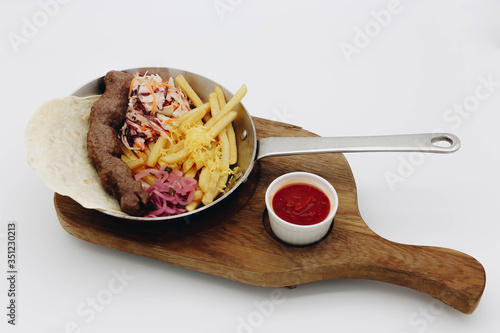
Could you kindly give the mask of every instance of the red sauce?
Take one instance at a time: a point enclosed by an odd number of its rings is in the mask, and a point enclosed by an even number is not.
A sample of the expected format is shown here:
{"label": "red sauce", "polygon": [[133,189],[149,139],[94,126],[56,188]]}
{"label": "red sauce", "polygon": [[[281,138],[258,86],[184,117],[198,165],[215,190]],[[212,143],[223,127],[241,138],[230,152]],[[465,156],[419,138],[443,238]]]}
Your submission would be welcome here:
{"label": "red sauce", "polygon": [[304,183],[295,183],[283,187],[277,191],[272,200],[272,206],[276,214],[282,219],[293,224],[304,225],[310,225],[318,223],[324,220],[328,215],[330,211],[330,201],[325,193],[314,186]]}

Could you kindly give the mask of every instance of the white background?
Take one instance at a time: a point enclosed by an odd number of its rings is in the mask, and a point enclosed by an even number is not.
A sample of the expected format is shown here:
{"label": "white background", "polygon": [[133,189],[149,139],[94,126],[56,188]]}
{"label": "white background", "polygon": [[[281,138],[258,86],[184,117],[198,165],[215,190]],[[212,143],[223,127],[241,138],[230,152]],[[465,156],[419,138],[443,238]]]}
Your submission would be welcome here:
{"label": "white background", "polygon": [[[7,1],[0,1],[0,45],[2,141],[0,217],[1,267],[6,272],[6,225],[10,221],[18,222],[18,265],[17,326],[7,325],[7,280],[0,278],[0,331],[17,332],[234,332],[492,332],[497,329],[500,291],[500,272],[498,266],[500,137],[498,133],[500,98],[500,5],[493,1],[309,1],[208,0],[204,1]],[[213,79],[234,92],[245,82],[249,91],[243,102],[252,115],[295,124],[323,136],[369,135],[430,132],[441,130],[459,135],[463,148],[451,155],[420,155],[400,153],[372,153],[347,155],[357,183],[360,211],[365,221],[380,236],[402,243],[442,246],[468,253],[485,265],[487,286],[476,312],[467,316],[415,291],[383,283],[358,280],[325,281],[303,285],[294,290],[254,287],[91,244],[70,236],[58,223],[51,193],[26,163],[23,132],[30,115],[46,100],[66,96],[85,83],[111,70],[147,66],[173,67],[192,71]],[[123,272],[131,278],[94,313],[88,303],[99,296],[104,297],[115,274]],[[272,303],[274,293],[282,297],[278,303]]]}

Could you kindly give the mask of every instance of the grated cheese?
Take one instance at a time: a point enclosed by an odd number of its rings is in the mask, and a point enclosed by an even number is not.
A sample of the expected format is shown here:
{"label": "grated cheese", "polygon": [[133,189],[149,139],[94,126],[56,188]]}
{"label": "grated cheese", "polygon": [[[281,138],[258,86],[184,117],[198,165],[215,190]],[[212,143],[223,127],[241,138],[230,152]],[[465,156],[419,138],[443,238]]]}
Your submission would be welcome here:
{"label": "grated cheese", "polygon": [[[222,147],[204,126],[200,125],[194,125],[185,129],[185,133],[178,127],[172,126],[170,133],[171,140],[175,144],[184,141],[184,147],[188,152],[188,158],[192,159],[196,165],[197,169],[199,169],[204,166],[209,170],[210,174],[216,171],[226,174],[230,174],[231,170],[228,165],[223,162],[222,155]],[[172,153],[172,149],[173,145],[170,146],[162,150],[162,156],[166,156]]]}

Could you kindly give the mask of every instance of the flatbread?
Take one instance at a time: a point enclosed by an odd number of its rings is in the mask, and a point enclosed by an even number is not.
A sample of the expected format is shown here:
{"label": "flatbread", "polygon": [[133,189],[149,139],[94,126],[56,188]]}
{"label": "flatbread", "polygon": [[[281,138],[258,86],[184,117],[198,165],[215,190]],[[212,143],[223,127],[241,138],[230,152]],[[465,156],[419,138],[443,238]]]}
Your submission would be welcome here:
{"label": "flatbread", "polygon": [[102,185],[98,174],[87,155],[87,134],[89,126],[89,119],[91,108],[100,95],[84,97],[68,97],[51,100],[44,103],[32,116],[25,130],[25,137],[28,162],[31,167],[40,177],[46,186],[55,192],[70,197],[85,208],[102,210],[122,214],[119,204],[113,196],[106,192]]}

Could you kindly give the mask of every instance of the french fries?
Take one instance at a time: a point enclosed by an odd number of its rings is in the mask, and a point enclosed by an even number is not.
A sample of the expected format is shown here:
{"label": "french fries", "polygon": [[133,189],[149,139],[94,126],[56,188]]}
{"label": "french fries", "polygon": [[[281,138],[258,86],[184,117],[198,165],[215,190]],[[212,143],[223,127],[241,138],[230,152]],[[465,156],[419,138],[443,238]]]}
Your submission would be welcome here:
{"label": "french fries", "polygon": [[194,194],[193,201],[186,206],[186,210],[190,212],[197,208],[201,201],[203,197],[203,192],[200,190],[196,190]]}
{"label": "french fries", "polygon": [[234,129],[232,124],[229,124],[227,128],[228,137],[229,153],[229,164],[232,165],[236,164],[238,156],[237,150],[236,137]]}
{"label": "french fries", "polygon": [[139,167],[143,167],[146,163],[146,161],[142,158],[136,158],[135,160],[131,160],[127,162],[126,162],[129,167],[133,170],[139,168]]}
{"label": "french fries", "polygon": [[186,122],[190,121],[189,122],[195,123],[196,122],[190,120],[193,119],[193,117],[199,117],[199,114],[202,114],[201,118],[198,119],[201,119],[209,110],[210,112],[210,105],[209,103],[205,103],[197,107],[189,112],[186,113],[179,118],[178,117],[177,126],[181,126]]}
{"label": "french fries", "polygon": [[[221,157],[222,163],[224,166],[224,170],[229,170],[230,162],[229,164],[230,156],[230,151],[229,142],[227,134],[227,128],[223,130],[219,136],[220,143],[221,147]],[[222,188],[226,185],[228,179],[229,173],[225,171],[223,172],[222,172],[219,178],[217,185],[217,187]]]}
{"label": "french fries", "polygon": [[204,194],[202,200],[203,205],[207,205],[213,201],[217,195],[218,194],[218,190],[217,186],[221,172],[221,171],[217,169],[211,172],[207,190]]}
{"label": "french fries", "polygon": [[220,134],[222,130],[223,130],[236,118],[237,114],[238,113],[234,111],[230,111],[216,123],[214,124],[212,128],[210,128],[208,132],[212,138],[214,138]]}
{"label": "french fries", "polygon": [[167,139],[161,136],[160,136],[154,144],[151,150],[151,152],[147,159],[146,163],[149,167],[153,167],[157,164],[159,157],[160,159],[162,148],[163,150],[168,142],[168,140]]}
{"label": "french fries", "polygon": [[[236,163],[237,161],[237,151],[236,138],[234,130],[232,123],[227,126],[227,134],[229,142],[229,164],[232,165]],[[215,86],[215,93],[216,93],[220,108],[223,108],[226,104],[225,96],[221,87],[219,86]]]}
{"label": "french fries", "polygon": [[177,152],[170,154],[166,156],[161,157],[159,160],[165,164],[173,164],[181,161],[187,158],[189,153],[187,149],[182,149]]}
{"label": "french fries", "polygon": [[[183,76],[179,75],[175,79],[178,86],[196,107],[179,117],[171,123],[172,130],[168,139],[159,135],[155,142],[149,142],[144,151],[128,149],[122,144],[122,159],[133,170],[134,174],[144,171],[148,168],[158,168],[165,164],[171,168],[181,170],[183,175],[197,180],[197,189],[194,194],[193,200],[185,207],[187,211],[194,211],[200,204],[209,205],[225,188],[229,177],[232,173],[231,167],[237,163],[237,153],[236,138],[232,122],[237,116],[237,112],[233,110],[241,101],[247,92],[246,86],[242,85],[232,98],[226,101],[222,88],[216,85],[213,92],[209,94],[208,101],[203,101],[189,84]],[[146,176],[141,179],[150,185],[154,184],[155,176]]]}
{"label": "french fries", "polygon": [[242,85],[242,86],[235,94],[230,100],[221,110],[218,114],[214,116],[204,125],[206,128],[210,128],[235,107],[242,99],[245,95],[246,95],[247,91],[246,85]]}
{"label": "french fries", "polygon": [[175,79],[179,87],[193,103],[196,107],[202,106],[203,102],[202,101],[183,76],[182,75],[178,75]]}
{"label": "french fries", "polygon": [[198,183],[201,190],[201,191],[205,193],[208,192],[209,188],[210,174],[208,167],[203,167],[200,172]]}

